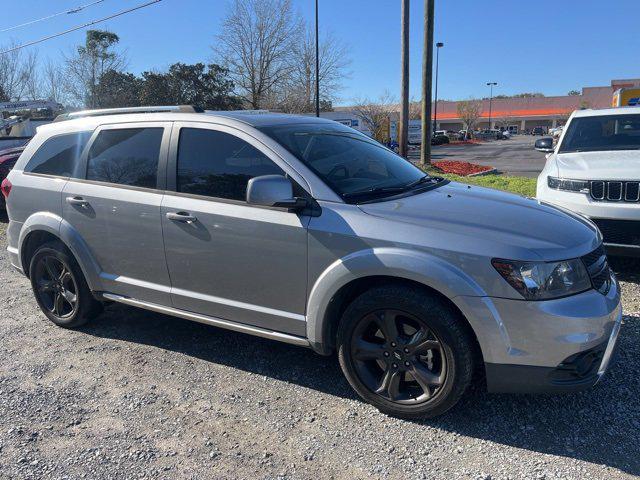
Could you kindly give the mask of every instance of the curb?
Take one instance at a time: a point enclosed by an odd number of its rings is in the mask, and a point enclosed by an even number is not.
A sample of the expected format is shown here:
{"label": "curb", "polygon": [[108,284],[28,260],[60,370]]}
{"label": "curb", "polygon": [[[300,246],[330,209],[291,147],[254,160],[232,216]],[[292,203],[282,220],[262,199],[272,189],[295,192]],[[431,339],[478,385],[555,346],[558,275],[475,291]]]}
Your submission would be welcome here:
{"label": "curb", "polygon": [[495,168],[491,168],[491,169],[486,171],[469,174],[464,177],[473,177],[486,175],[493,174],[497,174],[498,172],[499,171]]}

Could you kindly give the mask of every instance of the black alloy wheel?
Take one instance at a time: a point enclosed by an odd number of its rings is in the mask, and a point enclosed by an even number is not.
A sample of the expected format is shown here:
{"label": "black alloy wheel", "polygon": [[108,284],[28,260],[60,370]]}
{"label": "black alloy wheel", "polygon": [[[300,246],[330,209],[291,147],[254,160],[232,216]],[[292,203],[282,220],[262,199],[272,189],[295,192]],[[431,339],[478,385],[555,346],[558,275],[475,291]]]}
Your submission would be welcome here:
{"label": "black alloy wheel", "polygon": [[57,240],[43,244],[34,252],[29,264],[29,276],[37,303],[47,318],[57,325],[66,328],[74,328],[82,325],[102,312],[104,306],[92,294],[81,269],[76,260],[67,247]]}
{"label": "black alloy wheel", "polygon": [[78,306],[78,286],[70,267],[64,263],[61,259],[53,255],[41,255],[35,265],[35,274],[36,294],[41,305],[53,315],[62,320],[72,317],[76,313]]}
{"label": "black alloy wheel", "polygon": [[354,360],[354,366],[361,381],[370,391],[390,401],[402,404],[417,404],[430,400],[439,393],[447,375],[447,365],[441,342],[425,323],[410,313],[391,309],[383,309],[366,314],[357,325],[351,340],[351,353]]}
{"label": "black alloy wheel", "polygon": [[418,286],[390,284],[374,287],[355,298],[345,309],[338,327],[336,342],[341,368],[351,386],[361,397],[384,413],[403,418],[424,418],[437,416],[452,408],[465,393],[472,380],[478,350],[471,328],[459,311],[445,300]]}

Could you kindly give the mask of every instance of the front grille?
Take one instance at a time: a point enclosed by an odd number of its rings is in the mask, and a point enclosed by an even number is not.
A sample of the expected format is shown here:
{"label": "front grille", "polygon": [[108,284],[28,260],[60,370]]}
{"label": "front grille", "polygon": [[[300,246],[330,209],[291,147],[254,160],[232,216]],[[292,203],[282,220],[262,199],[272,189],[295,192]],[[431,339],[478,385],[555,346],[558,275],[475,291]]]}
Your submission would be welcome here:
{"label": "front grille", "polygon": [[596,250],[582,257],[582,260],[590,276],[593,288],[605,295],[609,292],[611,285],[612,278],[605,251],[604,246],[600,245]]}
{"label": "front grille", "polygon": [[600,201],[611,201],[616,202],[620,201],[629,202],[640,202],[640,181],[610,181],[596,180],[594,181],[590,181],[590,195],[593,200]]}
{"label": "front grille", "polygon": [[603,219],[591,219],[599,228],[603,236],[605,243],[610,243],[624,245],[640,246],[640,221]]}

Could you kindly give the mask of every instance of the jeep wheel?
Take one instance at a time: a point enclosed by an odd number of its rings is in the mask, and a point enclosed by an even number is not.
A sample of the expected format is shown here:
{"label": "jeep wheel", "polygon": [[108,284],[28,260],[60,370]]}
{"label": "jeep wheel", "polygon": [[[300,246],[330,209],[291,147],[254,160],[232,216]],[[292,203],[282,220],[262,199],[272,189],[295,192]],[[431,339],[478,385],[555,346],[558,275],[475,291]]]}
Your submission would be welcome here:
{"label": "jeep wheel", "polygon": [[40,247],[33,256],[30,264],[29,275],[36,300],[43,313],[56,325],[67,328],[73,328],[82,325],[99,314],[103,306],[92,296],[84,277],[76,261],[59,242],[50,242]]}
{"label": "jeep wheel", "polygon": [[383,412],[405,418],[432,417],[443,413],[455,405],[470,384],[474,368],[473,361],[474,344],[464,321],[456,311],[436,298],[417,288],[398,286],[377,288],[367,291],[351,303],[344,313],[338,332],[338,348],[341,367],[350,384],[360,396]]}

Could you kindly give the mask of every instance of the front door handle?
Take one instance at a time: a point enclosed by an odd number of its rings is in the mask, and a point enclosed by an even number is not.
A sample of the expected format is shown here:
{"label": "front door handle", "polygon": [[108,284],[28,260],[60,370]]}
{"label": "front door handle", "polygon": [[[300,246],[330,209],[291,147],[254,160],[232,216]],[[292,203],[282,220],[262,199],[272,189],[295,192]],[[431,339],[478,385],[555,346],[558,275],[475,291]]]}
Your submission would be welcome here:
{"label": "front door handle", "polygon": [[66,198],[66,202],[71,205],[75,205],[85,207],[89,206],[89,202],[83,198],[78,196],[74,196],[76,197],[68,197]]}
{"label": "front door handle", "polygon": [[179,212],[166,212],[166,218],[170,220],[191,223],[195,222],[198,218],[186,212],[183,211]]}

